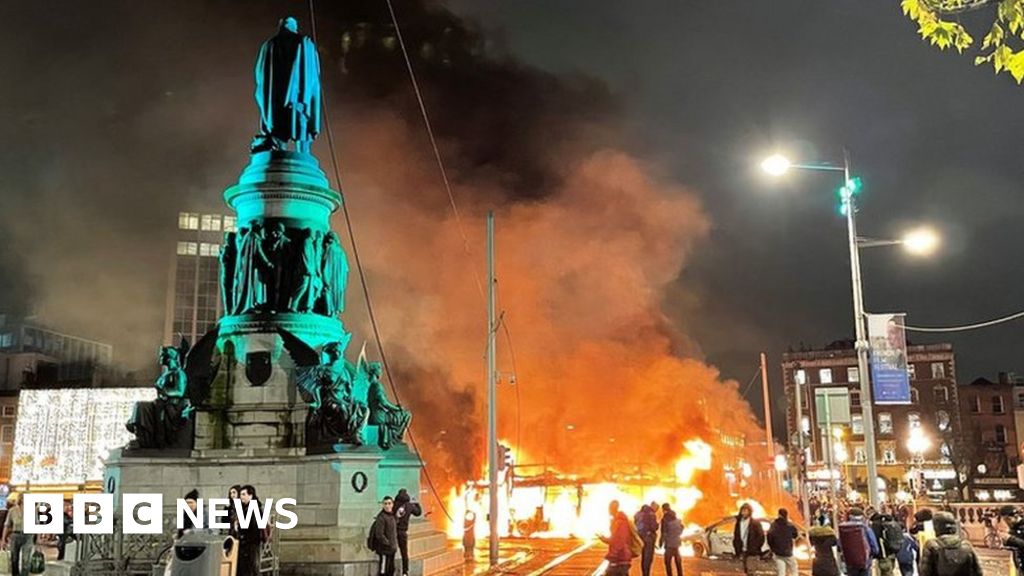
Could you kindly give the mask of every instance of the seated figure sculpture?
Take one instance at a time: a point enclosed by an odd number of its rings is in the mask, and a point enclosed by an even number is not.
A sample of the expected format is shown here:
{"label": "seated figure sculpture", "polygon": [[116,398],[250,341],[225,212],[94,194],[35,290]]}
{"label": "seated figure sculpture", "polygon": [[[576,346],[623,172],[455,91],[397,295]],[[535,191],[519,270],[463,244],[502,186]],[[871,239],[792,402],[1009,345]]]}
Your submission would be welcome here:
{"label": "seated figure sculpture", "polygon": [[132,415],[125,427],[137,437],[130,443],[129,448],[165,448],[177,446],[179,437],[189,421],[193,408],[186,394],[187,386],[187,377],[183,368],[180,350],[172,346],[161,347],[160,356],[162,371],[155,384],[158,397],[152,401],[140,402],[135,405]]}
{"label": "seated figure sculpture", "polygon": [[406,431],[410,425],[412,416],[410,412],[397,405],[393,404],[388,398],[380,379],[383,365],[379,362],[369,362],[365,369],[369,384],[368,389],[369,423],[378,427],[378,444],[382,449],[387,450],[396,442],[402,442]]}
{"label": "seated figure sculpture", "polygon": [[362,431],[366,424],[369,414],[369,408],[365,402],[358,399],[353,395],[353,376],[343,356],[340,343],[330,342],[323,347],[321,364],[300,370],[297,381],[298,389],[311,409],[307,425],[321,439],[356,445],[362,445]]}

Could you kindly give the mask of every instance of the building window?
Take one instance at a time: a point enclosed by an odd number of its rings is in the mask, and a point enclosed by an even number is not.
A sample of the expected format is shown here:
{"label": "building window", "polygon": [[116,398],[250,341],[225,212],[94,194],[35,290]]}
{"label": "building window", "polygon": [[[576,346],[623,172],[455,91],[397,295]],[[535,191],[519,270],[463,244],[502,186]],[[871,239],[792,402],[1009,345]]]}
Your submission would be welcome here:
{"label": "building window", "polygon": [[975,396],[971,398],[970,407],[970,412],[976,414],[981,414],[981,403],[980,396]]}
{"label": "building window", "polygon": [[237,230],[236,225],[236,217],[232,216],[223,216],[223,230],[226,232],[234,232]]}
{"label": "building window", "polygon": [[2,412],[2,416],[8,418],[16,416],[16,407],[12,405],[3,406]]}
{"label": "building window", "polygon": [[945,379],[945,364],[941,362],[932,362],[931,365],[931,373],[933,379]]}
{"label": "building window", "polygon": [[887,442],[882,445],[882,459],[884,464],[890,465],[896,463],[896,452],[894,443],[890,442]]}
{"label": "building window", "polygon": [[857,409],[861,408],[861,399],[859,391],[850,391],[850,405],[851,409]]}
{"label": "building window", "polygon": [[14,439],[14,426],[8,425],[0,427],[0,443],[8,444],[13,443]]}
{"label": "building window", "polygon": [[883,412],[879,414],[878,425],[880,434],[893,434],[893,425],[892,414],[887,412]]}
{"label": "building window", "polygon": [[912,380],[916,379],[916,373],[915,364],[911,363],[908,363],[907,366],[909,377]]}
{"label": "building window", "polygon": [[851,383],[855,383],[859,382],[859,371],[858,367],[847,367],[847,381]]}
{"label": "building window", "polygon": [[1004,414],[1004,404],[1002,396],[993,396],[991,399],[992,405],[992,409],[994,414]]}
{"label": "building window", "polygon": [[854,463],[860,464],[864,464],[866,461],[866,452],[865,448],[863,444],[854,444],[853,449]]}
{"label": "building window", "polygon": [[864,432],[863,420],[863,416],[859,414],[852,414],[851,417],[851,428],[852,434],[857,435],[862,435]]}
{"label": "building window", "polygon": [[810,432],[810,420],[808,416],[802,416],[802,430],[805,434]]}
{"label": "building window", "polygon": [[943,410],[941,410],[936,413],[936,421],[937,427],[940,432],[945,432],[949,430],[951,425],[950,416],[948,412]]}
{"label": "building window", "polygon": [[934,401],[938,404],[946,404],[948,401],[948,388],[942,385],[938,385],[933,388]]}
{"label": "building window", "polygon": [[201,230],[206,231],[220,231],[221,227],[221,218],[219,215],[203,214],[201,218]]}
{"label": "building window", "polygon": [[196,213],[180,212],[178,222],[179,229],[186,230],[199,230],[199,214]]}
{"label": "building window", "polygon": [[911,403],[914,404],[919,404],[920,402],[918,389],[912,387],[910,391],[911,393]]}
{"label": "building window", "polygon": [[1007,440],[1006,434],[1006,430],[1005,426],[1001,425],[995,425],[995,442],[999,444],[1006,444]]}
{"label": "building window", "polygon": [[919,413],[915,412],[912,412],[907,415],[908,420],[908,424],[911,429],[918,428],[921,426],[921,417]]}
{"label": "building window", "polygon": [[832,372],[831,368],[823,368],[819,370],[819,379],[820,383],[825,384],[829,384],[833,383],[832,376]]}
{"label": "building window", "polygon": [[1024,391],[1018,390],[1014,392],[1015,396],[1015,407],[1017,408],[1024,409]]}
{"label": "building window", "polygon": [[213,243],[205,243],[199,243],[199,255],[206,257],[215,257],[219,256],[219,244]]}
{"label": "building window", "polygon": [[198,244],[194,242],[186,242],[185,254],[192,256],[197,255],[198,251]]}
{"label": "building window", "polygon": [[797,385],[804,385],[807,383],[806,372],[804,369],[799,369],[794,372],[794,379]]}
{"label": "building window", "polygon": [[943,442],[940,446],[940,461],[947,464],[951,462],[952,451],[950,446],[947,442]]}

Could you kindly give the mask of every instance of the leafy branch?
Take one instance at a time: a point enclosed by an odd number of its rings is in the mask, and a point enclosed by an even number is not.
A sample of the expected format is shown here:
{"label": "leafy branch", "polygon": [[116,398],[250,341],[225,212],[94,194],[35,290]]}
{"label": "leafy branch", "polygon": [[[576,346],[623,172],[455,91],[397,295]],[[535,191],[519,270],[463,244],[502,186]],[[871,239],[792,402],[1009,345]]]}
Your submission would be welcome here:
{"label": "leafy branch", "polygon": [[1009,72],[1020,85],[1024,80],[1024,0],[901,0],[902,11],[905,15],[918,24],[918,32],[925,40],[942,50],[953,48],[962,53],[974,44],[974,39],[967,30],[955,17],[960,13],[994,4],[996,8],[994,18],[987,33],[982,39],[979,54],[975,58],[975,65],[991,63],[996,73]]}

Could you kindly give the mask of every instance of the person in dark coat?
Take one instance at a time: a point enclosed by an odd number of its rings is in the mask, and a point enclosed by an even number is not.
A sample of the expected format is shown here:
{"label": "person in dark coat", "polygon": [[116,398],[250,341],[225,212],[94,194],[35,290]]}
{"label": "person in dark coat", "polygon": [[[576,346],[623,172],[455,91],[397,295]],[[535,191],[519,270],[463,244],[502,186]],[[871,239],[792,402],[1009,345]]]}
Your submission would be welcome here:
{"label": "person in dark coat", "polygon": [[[182,527],[177,530],[176,537],[180,538],[185,534],[190,532],[196,529],[195,523],[188,514],[184,514],[183,523]],[[187,506],[195,513],[197,508],[197,503],[200,497],[198,490],[194,489],[183,496]]]}
{"label": "person in dark coat", "polygon": [[[256,518],[259,514],[260,504],[254,486],[248,485],[241,488],[239,495],[242,507],[249,520],[248,525],[243,527],[240,520],[237,532],[239,543],[237,576],[259,576],[263,531],[256,522]],[[256,508],[250,511],[251,506]]]}
{"label": "person in dark coat", "polygon": [[402,576],[408,576],[409,572],[408,532],[411,517],[418,517],[422,515],[422,508],[420,504],[412,501],[406,489],[402,487],[397,494],[394,500],[394,514],[396,518],[397,536],[398,547],[402,561]]}
{"label": "person in dark coat", "polygon": [[812,576],[842,576],[837,562],[836,549],[839,543],[835,531],[826,523],[809,529],[809,541],[815,552],[812,567]]}
{"label": "person in dark coat", "polygon": [[778,517],[771,523],[767,536],[767,540],[769,547],[773,554],[777,572],[779,576],[797,576],[798,570],[796,560],[793,556],[794,544],[799,535],[798,531],[788,518],[788,509],[780,508],[778,512]]}
{"label": "person in dark coat", "polygon": [[632,537],[632,529],[628,518],[625,513],[620,510],[620,504],[616,499],[609,503],[608,513],[611,519],[608,537],[599,536],[600,540],[609,546],[605,558],[608,564],[604,576],[629,576],[631,563],[633,556],[631,548]]}
{"label": "person in dark coat", "polygon": [[668,503],[662,505],[663,514],[660,526],[660,544],[664,549],[664,563],[667,576],[673,576],[672,566],[674,561],[677,576],[682,576],[682,563],[680,554],[681,540],[683,529],[682,523]]}
{"label": "person in dark coat", "polygon": [[642,576],[650,576],[654,557],[655,545],[657,540],[658,524],[656,510],[649,505],[644,504],[634,517],[634,524],[642,542],[641,563],[641,568]]}
{"label": "person in dark coat", "polygon": [[917,539],[909,534],[903,533],[903,545],[900,550],[896,555],[896,559],[902,576],[913,576],[915,567],[917,560],[920,556],[920,549],[917,542]]}
{"label": "person in dark coat", "polygon": [[970,543],[962,539],[958,532],[955,516],[947,512],[936,512],[933,519],[936,537],[925,544],[921,557],[920,576],[983,576],[982,568],[978,557]]}
{"label": "person in dark coat", "polygon": [[378,576],[395,576],[395,558],[398,548],[397,520],[394,514],[394,500],[389,496],[383,499],[381,512],[377,515],[371,528],[370,547],[378,556]]}
{"label": "person in dark coat", "polygon": [[733,544],[736,557],[741,559],[745,575],[751,573],[748,565],[750,557],[760,557],[765,541],[764,531],[759,521],[753,518],[753,509],[749,503],[744,503],[741,507],[737,516],[734,529]]}

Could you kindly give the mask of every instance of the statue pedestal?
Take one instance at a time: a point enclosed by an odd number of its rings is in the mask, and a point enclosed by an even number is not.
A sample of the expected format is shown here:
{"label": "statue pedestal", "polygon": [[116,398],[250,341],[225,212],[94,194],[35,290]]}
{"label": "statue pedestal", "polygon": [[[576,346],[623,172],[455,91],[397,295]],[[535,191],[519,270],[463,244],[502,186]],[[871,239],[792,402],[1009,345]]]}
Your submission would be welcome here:
{"label": "statue pedestal", "polygon": [[[196,451],[188,458],[125,456],[119,451],[112,453],[107,465],[105,485],[119,507],[122,493],[160,493],[164,495],[165,518],[173,518],[175,502],[190,490],[198,489],[202,498],[225,497],[229,486],[250,484],[255,487],[260,500],[294,498],[298,524],[293,530],[274,530],[282,576],[376,576],[376,556],[365,547],[369,528],[380,509],[380,500],[404,487],[412,494],[418,494],[420,485],[420,463],[418,458],[402,445],[385,453],[373,447],[350,449],[335,454],[306,455],[303,450],[269,450],[261,449]],[[410,574],[416,576],[461,572],[463,560],[461,551],[449,549],[446,535],[422,519],[415,519],[410,528]]]}

